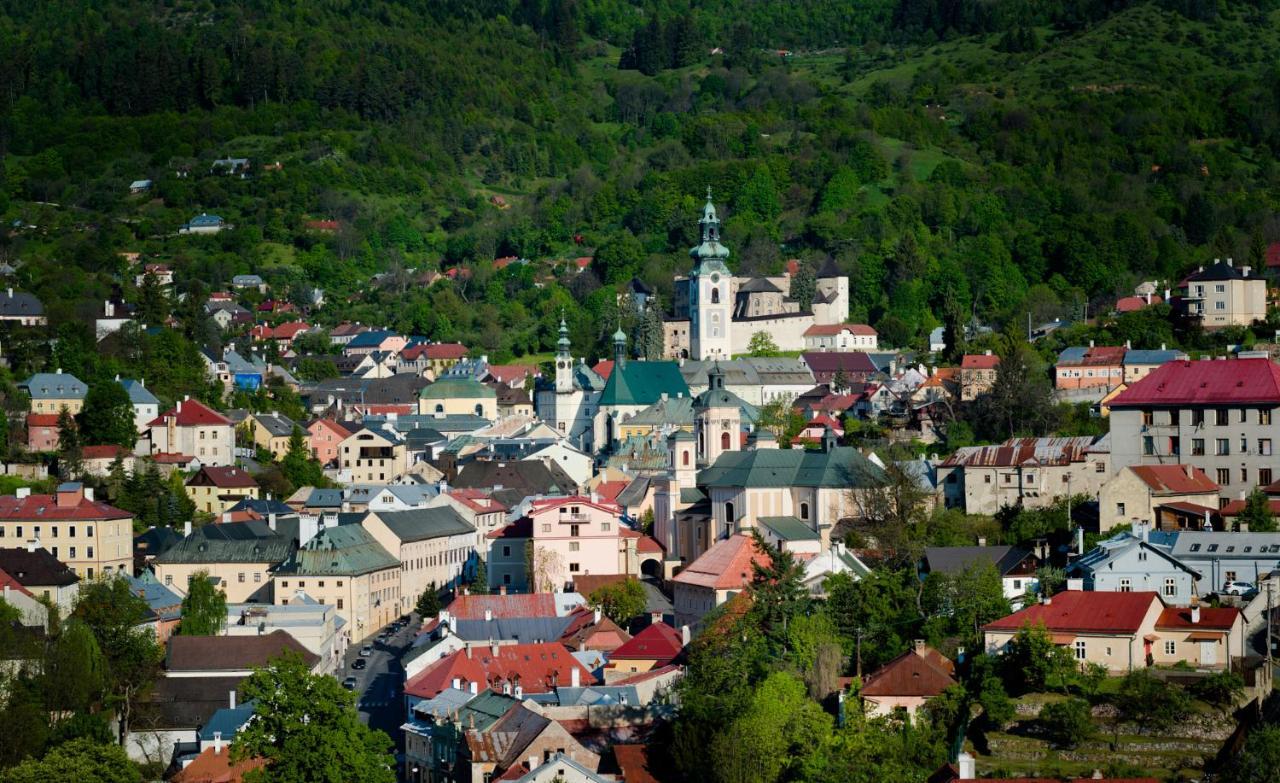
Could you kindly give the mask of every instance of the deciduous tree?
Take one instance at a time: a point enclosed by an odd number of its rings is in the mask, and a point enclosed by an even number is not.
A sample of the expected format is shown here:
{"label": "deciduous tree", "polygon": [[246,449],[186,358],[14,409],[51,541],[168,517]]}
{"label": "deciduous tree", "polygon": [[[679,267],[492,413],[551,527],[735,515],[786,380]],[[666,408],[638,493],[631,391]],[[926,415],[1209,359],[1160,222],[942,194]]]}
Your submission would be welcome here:
{"label": "deciduous tree", "polygon": [[181,618],[178,629],[178,635],[195,636],[207,636],[219,634],[226,625],[226,595],[215,586],[207,571],[197,571],[188,584],[188,590],[182,601],[181,610]]}

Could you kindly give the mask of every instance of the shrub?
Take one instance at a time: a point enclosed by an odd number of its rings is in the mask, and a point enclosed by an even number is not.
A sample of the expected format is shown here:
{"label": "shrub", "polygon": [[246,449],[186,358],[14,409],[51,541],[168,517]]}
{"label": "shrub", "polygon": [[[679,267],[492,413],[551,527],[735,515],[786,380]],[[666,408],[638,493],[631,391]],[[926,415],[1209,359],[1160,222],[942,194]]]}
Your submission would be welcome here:
{"label": "shrub", "polygon": [[1074,748],[1090,738],[1095,733],[1089,703],[1077,697],[1045,705],[1039,715],[1039,723],[1053,744],[1062,748]]}

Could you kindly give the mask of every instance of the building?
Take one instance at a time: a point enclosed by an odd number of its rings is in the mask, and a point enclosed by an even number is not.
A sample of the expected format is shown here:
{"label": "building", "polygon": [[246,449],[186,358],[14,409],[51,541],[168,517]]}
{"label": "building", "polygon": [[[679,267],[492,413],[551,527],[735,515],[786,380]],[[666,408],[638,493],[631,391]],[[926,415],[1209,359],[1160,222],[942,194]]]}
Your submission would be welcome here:
{"label": "building", "polygon": [[1084,590],[1110,592],[1156,592],[1167,605],[1188,606],[1199,594],[1198,584],[1202,577],[1201,573],[1172,556],[1166,548],[1150,544],[1144,527],[1134,533],[1124,533],[1101,542],[1092,550],[1070,564],[1067,573],[1073,578],[1080,579]]}
{"label": "building", "polygon": [[710,385],[710,373],[714,369],[723,374],[724,388],[738,396],[749,405],[758,407],[780,399],[790,400],[801,396],[815,385],[814,373],[802,358],[774,357],[744,357],[739,359],[710,361],[684,360],[678,369],[686,382],[692,396],[707,390]]}
{"label": "building", "polygon": [[360,641],[376,633],[410,608],[414,597],[406,605],[400,589],[401,562],[378,543],[377,539],[361,525],[348,524],[325,528],[282,563],[273,573],[274,603],[287,606],[298,589],[323,605],[334,605],[337,614],[347,623],[352,641]]}
{"label": "building", "polygon": [[1115,675],[1153,665],[1171,665],[1182,661],[1200,668],[1228,668],[1230,657],[1244,657],[1243,621],[1239,610],[1232,608],[1209,610],[1195,606],[1185,610],[1169,610],[1155,592],[1087,592],[1067,590],[983,627],[985,649],[990,653],[1002,654],[1019,630],[1025,627],[1042,624],[1056,645],[1068,647],[1078,663],[1097,663]]}
{"label": "building", "polygon": [[1124,358],[1126,351],[1125,347],[1095,346],[1091,341],[1088,347],[1075,346],[1066,348],[1059,354],[1055,367],[1055,388],[1062,390],[1098,389],[1105,391],[1120,385],[1124,380]]}
{"label": "building", "polygon": [[374,427],[366,426],[341,441],[339,448],[339,467],[346,483],[386,484],[405,472],[408,466],[407,449],[402,436],[395,430],[380,426]]}
{"label": "building", "polygon": [[246,604],[228,604],[225,624],[219,635],[228,636],[259,636],[281,631],[286,632],[308,651],[319,658],[318,670],[322,672],[334,672],[341,669],[349,640],[346,623],[338,616],[334,604],[321,604],[300,591],[295,591],[288,605]]}
{"label": "building", "polygon": [[1167,349],[1162,343],[1161,349],[1155,350],[1126,349],[1123,361],[1124,384],[1131,384],[1145,377],[1157,368],[1169,362],[1188,359],[1187,355],[1180,351]]}
{"label": "building", "polygon": [[491,420],[497,418],[497,394],[493,388],[477,380],[457,378],[443,378],[425,387],[421,391],[417,409],[419,414],[471,414]]}
{"label": "building", "polygon": [[27,449],[32,452],[54,452],[58,451],[61,440],[58,414],[42,413],[29,413],[26,417],[26,430],[27,434],[26,445]]}
{"label": "building", "polygon": [[815,383],[833,385],[844,389],[855,384],[862,384],[883,373],[884,369],[871,354],[863,351],[853,352],[805,352],[801,358],[811,371]]}
{"label": "building", "polygon": [[999,357],[993,355],[989,350],[981,355],[966,354],[962,358],[960,369],[960,393],[962,401],[971,401],[991,390],[995,382],[1000,361]]}
{"label": "building", "polygon": [[59,369],[54,373],[36,373],[27,379],[18,383],[18,388],[27,393],[30,399],[30,413],[47,414],[57,415],[65,408],[72,416],[81,414],[88,389],[86,384],[74,376]]}
{"label": "building", "polygon": [[698,626],[703,617],[745,589],[753,581],[753,564],[768,565],[768,557],[758,550],[752,537],[739,533],[720,540],[675,576],[672,580],[676,625]]}
{"label": "building", "polygon": [[814,324],[804,332],[804,351],[878,351],[878,333],[870,326],[863,324]]}
{"label": "building", "polygon": [[1005,506],[1035,508],[1050,506],[1059,497],[1077,494],[1095,494],[1110,475],[1110,437],[1077,436],[1064,438],[1012,438],[997,446],[961,447],[938,466],[937,481],[942,490],[944,505],[949,508],[960,508],[971,514],[994,514]]}
{"label": "building", "polygon": [[134,411],[135,427],[139,433],[146,433],[149,423],[159,415],[160,400],[145,387],[145,380],[138,380],[126,379],[119,381],[127,392]]}
{"label": "building", "polygon": [[6,575],[6,585],[10,580],[37,599],[46,599],[56,606],[65,614],[69,614],[78,593],[79,577],[49,550],[33,543],[9,547],[0,547],[0,573]]}
{"label": "building", "polygon": [[1135,465],[1187,464],[1201,470],[1220,487],[1220,498],[1233,499],[1274,481],[1275,449],[1280,440],[1280,421],[1274,416],[1280,404],[1280,366],[1265,358],[1177,361],[1164,364],[1109,401],[1111,425],[1112,463],[1116,471]]}
{"label": "building", "polygon": [[166,678],[197,677],[249,677],[254,669],[268,665],[275,658],[288,654],[299,656],[305,665],[315,673],[320,673],[321,659],[284,630],[277,629],[268,633],[251,635],[211,636],[175,636],[170,639],[164,665]]}
{"label": "building", "polygon": [[376,352],[397,355],[407,346],[407,338],[387,330],[367,330],[355,334],[345,345],[343,349],[344,354],[351,356],[365,356]]}
{"label": "building", "polygon": [[397,360],[397,374],[408,372],[433,379],[438,378],[465,357],[469,351],[467,347],[458,343],[417,343],[408,346],[401,352]]}
{"label": "building", "polygon": [[184,398],[172,408],[148,422],[152,454],[180,454],[195,458],[203,465],[220,466],[234,465],[234,425],[229,419],[198,400]]}
{"label": "building", "polygon": [[957,576],[970,569],[989,567],[995,569],[1002,581],[1004,596],[1017,604],[1038,590],[1037,561],[1032,552],[1023,548],[1005,545],[991,546],[974,546],[946,547],[926,547],[921,570],[928,574],[936,573]]}
{"label": "building", "polygon": [[30,489],[18,489],[16,496],[0,496],[0,545],[25,546],[29,541],[44,547],[82,578],[92,578],[114,572],[131,572],[133,549],[133,514],[93,499],[93,491],[76,482],[59,484],[54,494],[31,494]]}
{"label": "building", "polygon": [[1153,531],[1148,534],[1148,541],[1199,574],[1196,592],[1203,593],[1218,591],[1228,581],[1249,581],[1257,584],[1268,574],[1280,566],[1280,533],[1244,532],[1210,532],[1194,530],[1184,530],[1175,532]]}
{"label": "building", "polygon": [[590,450],[594,434],[593,421],[594,411],[605,384],[605,379],[587,366],[582,358],[575,361],[571,354],[568,327],[562,318],[559,329],[554,377],[535,379],[534,403],[537,416],[579,448]]}
{"label": "building", "polygon": [[230,227],[221,216],[203,213],[193,217],[179,228],[178,234],[216,234]]}
{"label": "building", "polygon": [[12,323],[23,326],[41,326],[47,323],[42,302],[32,294],[23,292],[15,292],[13,288],[9,286],[0,297],[0,322]]}
{"label": "building", "polygon": [[453,652],[428,666],[406,682],[404,691],[410,710],[416,701],[433,698],[448,688],[469,690],[472,684],[521,700],[525,694],[548,693],[561,686],[577,686],[594,682],[594,677],[561,642],[555,642],[484,646]]}
{"label": "building", "polygon": [[186,483],[187,494],[195,504],[198,511],[216,515],[220,515],[246,498],[258,499],[262,496],[258,483],[246,470],[234,467],[222,467],[206,466],[199,469]]}
{"label": "building", "polygon": [[203,525],[154,558],[152,562],[156,578],[175,592],[185,596],[191,579],[198,573],[205,572],[224,593],[229,604],[272,602],[272,572],[291,555],[296,546],[293,540],[277,534],[266,525],[250,522]]}
{"label": "building", "polygon": [[1209,510],[1217,509],[1219,502],[1220,487],[1202,470],[1189,464],[1131,465],[1121,469],[1101,486],[1098,493],[1099,507],[1099,530],[1105,532],[1117,526],[1144,523],[1164,528],[1161,517],[1173,517],[1158,513],[1158,507],[1174,504],[1188,504]]}
{"label": "building", "polygon": [[818,271],[814,295],[811,302],[801,302],[791,298],[793,274],[774,277],[734,277],[725,262],[731,253],[720,239],[721,224],[709,190],[700,222],[702,242],[688,252],[694,264],[688,278],[676,278],[674,315],[664,321],[664,355],[671,358],[730,359],[734,354],[747,354],[752,336],[762,332],[768,334],[779,348],[785,351],[804,350],[806,342],[805,332],[813,325],[843,324],[849,316],[849,282],[830,261]]}
{"label": "building", "polygon": [[591,444],[586,450],[611,450],[621,439],[622,426],[625,421],[663,398],[690,396],[690,391],[680,372],[679,365],[673,361],[631,361],[626,355],[626,334],[620,330],[614,333],[614,363],[598,399],[598,407],[593,417]]}
{"label": "building", "polygon": [[245,422],[256,446],[269,452],[275,460],[281,460],[287,454],[291,437],[294,430],[298,426],[290,418],[273,411],[269,413],[254,413]]}
{"label": "building", "polygon": [[660,621],[650,624],[630,639],[609,653],[609,663],[605,671],[606,682],[612,679],[624,679],[634,674],[645,673],[670,665],[678,659],[688,641],[680,630]]}
{"label": "building", "polygon": [[640,545],[644,538],[622,523],[620,507],[595,497],[572,496],[533,501],[529,509],[534,591],[558,591],[579,575],[623,574],[637,576],[641,574],[642,560],[652,562],[647,573],[660,574],[661,556],[657,547],[647,547],[650,551],[640,552]]}
{"label": "building", "polygon": [[341,443],[353,434],[335,420],[324,418],[317,418],[307,425],[306,432],[308,446],[312,457],[318,461],[322,466],[328,466],[335,463],[339,459]]}
{"label": "building", "polygon": [[1206,331],[1234,325],[1249,326],[1255,322],[1265,320],[1267,308],[1267,284],[1265,278],[1252,274],[1249,266],[1235,267],[1231,258],[1224,262],[1217,258],[1209,268],[1201,267],[1179,284],[1182,292],[1176,308],[1188,318],[1197,321]]}
{"label": "building", "polygon": [[397,511],[372,511],[364,516],[360,523],[386,551],[394,554],[401,561],[400,589],[407,603],[414,601],[428,588],[438,589],[448,585],[458,587],[469,572],[478,543],[476,529],[453,506],[441,505],[436,507]]}
{"label": "building", "polygon": [[956,684],[954,663],[922,641],[915,641],[911,650],[895,658],[867,676],[859,695],[866,705],[869,716],[894,716],[900,709],[913,719],[928,700],[940,695]]}

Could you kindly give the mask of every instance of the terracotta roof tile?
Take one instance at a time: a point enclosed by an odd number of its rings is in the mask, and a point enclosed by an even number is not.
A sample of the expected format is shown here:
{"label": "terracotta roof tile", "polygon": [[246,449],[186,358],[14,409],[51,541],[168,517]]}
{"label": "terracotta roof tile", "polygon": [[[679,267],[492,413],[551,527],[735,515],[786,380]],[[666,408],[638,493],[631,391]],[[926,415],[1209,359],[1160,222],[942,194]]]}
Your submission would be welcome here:
{"label": "terracotta roof tile", "polygon": [[1198,629],[1227,630],[1232,627],[1241,613],[1239,609],[1232,607],[1201,607],[1200,612],[1200,618],[1198,622],[1192,622],[1192,608],[1166,607],[1161,613],[1154,626],[1158,629]]}
{"label": "terracotta roof tile", "polygon": [[519,684],[526,693],[544,693],[571,683],[573,670],[578,670],[579,682],[585,684],[595,682],[591,672],[579,663],[567,647],[560,642],[548,643],[501,645],[494,650],[487,646],[457,651],[435,662],[406,683],[404,694],[424,698],[432,698],[451,686],[454,679],[460,680],[465,685],[474,682],[501,692],[505,683]]}
{"label": "terracotta roof tile", "polygon": [[988,370],[997,368],[1000,363],[1000,357],[993,354],[989,355],[985,354],[967,354],[962,357],[961,368],[968,370]]}
{"label": "terracotta roof tile", "polygon": [[1142,465],[1129,468],[1134,474],[1156,494],[1184,494],[1217,492],[1219,487],[1202,469],[1188,465]]}
{"label": "terracotta roof tile", "polygon": [[711,588],[716,590],[742,588],[751,582],[753,574],[752,562],[768,563],[767,557],[756,550],[754,540],[745,534],[736,534],[726,539],[718,542],[673,578],[676,583]]}
{"label": "terracotta roof tile", "polygon": [[665,623],[659,622],[650,625],[638,633],[630,640],[613,651],[610,656],[610,660],[656,660],[659,666],[665,665],[678,656],[683,648],[682,632]]}
{"label": "terracotta roof tile", "polygon": [[212,426],[219,425],[232,426],[231,420],[197,400],[184,400],[148,423],[149,427],[165,426],[168,418],[175,418],[178,426]]}
{"label": "terracotta roof tile", "polygon": [[1160,603],[1156,592],[1146,591],[1135,592],[1065,591],[1052,596],[1050,604],[1036,603],[984,626],[984,630],[1016,631],[1026,625],[1041,623],[1051,632],[1099,633],[1103,634],[1122,633],[1131,634],[1137,631],[1153,603]]}
{"label": "terracotta roof tile", "polygon": [[1265,358],[1243,358],[1228,360],[1184,360],[1165,363],[1112,399],[1109,406],[1114,410],[1149,405],[1280,404],[1280,366]]}
{"label": "terracotta roof tile", "polygon": [[557,617],[555,597],[549,593],[486,595],[458,595],[446,610],[455,618],[461,620],[485,620],[485,613],[488,609],[494,618]]}
{"label": "terracotta roof tile", "polygon": [[861,692],[865,696],[877,697],[908,696],[919,696],[930,698],[938,695],[956,682],[951,673],[936,661],[942,655],[927,647],[925,651],[911,650],[897,657],[869,675]]}

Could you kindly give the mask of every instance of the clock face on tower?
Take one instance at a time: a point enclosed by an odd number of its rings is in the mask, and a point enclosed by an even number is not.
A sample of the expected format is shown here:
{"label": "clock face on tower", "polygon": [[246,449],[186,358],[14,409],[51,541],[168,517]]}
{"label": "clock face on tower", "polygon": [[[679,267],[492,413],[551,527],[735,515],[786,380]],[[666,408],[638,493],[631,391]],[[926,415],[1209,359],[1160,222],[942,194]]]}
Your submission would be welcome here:
{"label": "clock face on tower", "polygon": [[720,279],[720,275],[717,273],[713,273],[711,276],[711,283],[718,283]]}

